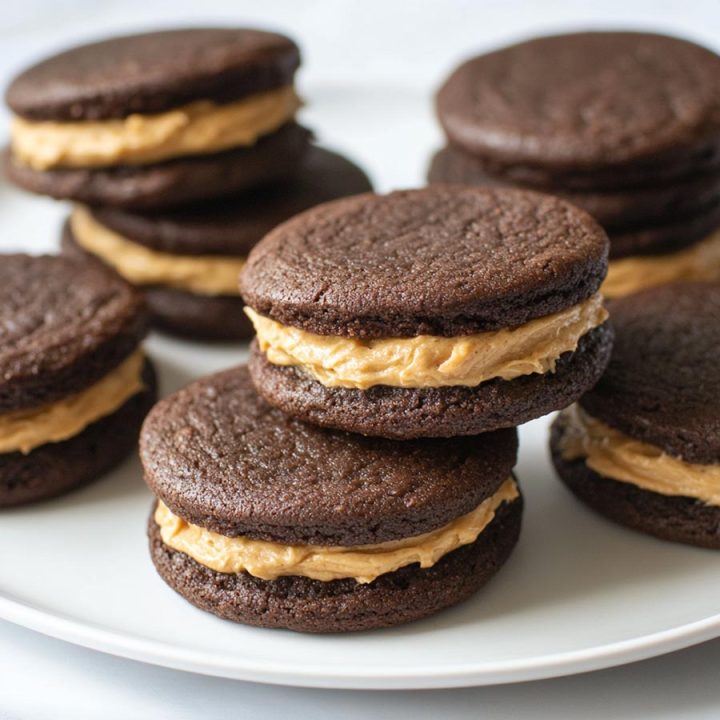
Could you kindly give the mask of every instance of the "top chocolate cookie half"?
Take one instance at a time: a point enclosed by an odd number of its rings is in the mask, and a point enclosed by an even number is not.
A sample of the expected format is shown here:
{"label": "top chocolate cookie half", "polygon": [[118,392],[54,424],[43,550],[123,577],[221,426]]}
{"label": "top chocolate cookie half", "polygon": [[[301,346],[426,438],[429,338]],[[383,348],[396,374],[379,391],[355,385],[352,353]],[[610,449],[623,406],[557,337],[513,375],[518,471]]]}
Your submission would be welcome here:
{"label": "top chocolate cookie half", "polygon": [[98,264],[52,256],[4,255],[0,262],[0,412],[39,407],[89,386],[113,369],[136,349],[146,330],[146,319],[141,295],[115,274]]}
{"label": "top chocolate cookie half", "polygon": [[241,293],[252,309],[278,322],[319,334],[369,338],[426,335],[455,336],[515,326],[565,309],[594,295],[607,271],[608,237],[588,214],[559,199],[526,191],[436,185],[426,189],[395,192],[385,196],[366,194],[321,205],[291,219],[267,235],[251,253],[241,276]]}
{"label": "top chocolate cookie half", "polygon": [[158,403],[147,417],[141,436],[141,454],[146,480],[154,493],[175,513],[187,521],[223,534],[290,543],[352,546],[396,540],[434,530],[467,513],[494,494],[510,475],[518,452],[515,428],[473,437],[402,443],[321,429],[293,419],[266,404],[254,390],[246,367],[239,367],[201,379]]}
{"label": "top chocolate cookie half", "polygon": [[581,405],[590,415],[636,439],[662,448],[671,455],[682,457],[687,462],[704,464],[720,462],[720,412],[716,401],[720,394],[720,367],[717,356],[720,345],[720,285],[686,283],[652,289],[610,302],[609,307],[616,333],[615,343],[609,366],[599,384],[582,398]]}
{"label": "top chocolate cookie half", "polygon": [[471,154],[482,157],[495,172],[514,165],[528,166],[526,180],[544,181],[542,172],[600,171],[634,164],[649,165],[645,169],[650,176],[653,166],[663,165],[663,172],[691,170],[683,160],[692,157],[695,170],[700,162],[720,162],[720,57],[692,43],[667,36],[629,32],[592,32],[537,38],[469,60],[451,75],[437,95],[437,115],[451,142]]}
{"label": "top chocolate cookie half", "polygon": [[211,100],[217,103],[226,103],[253,94],[290,84],[300,61],[299,49],[289,38],[278,34],[243,28],[198,28],[170,30],[118,37],[77,47],[48,58],[26,70],[11,83],[6,92],[6,101],[14,113],[32,121],[87,121],[126,117],[134,113],[158,113],[198,100]]}

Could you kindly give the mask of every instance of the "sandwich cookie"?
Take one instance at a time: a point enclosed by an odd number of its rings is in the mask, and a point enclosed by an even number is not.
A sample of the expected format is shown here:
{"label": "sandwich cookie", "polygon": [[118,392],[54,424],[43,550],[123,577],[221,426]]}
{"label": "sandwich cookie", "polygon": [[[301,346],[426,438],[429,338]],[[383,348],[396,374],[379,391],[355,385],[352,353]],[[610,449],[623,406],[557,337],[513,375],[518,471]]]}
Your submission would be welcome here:
{"label": "sandwich cookie", "polygon": [[517,449],[516,431],[508,429],[478,437],[400,443],[317,428],[287,417],[257,396],[245,367],[238,367],[200,380],[157,404],[142,427],[141,454],[146,480],[157,499],[149,521],[150,552],[159,574],[175,590],[201,609],[240,623],[310,632],[356,631],[391,626],[423,618],[467,598],[495,574],[509,556],[521,530],[522,498],[512,475]]}
{"label": "sandwich cookie", "polygon": [[277,227],[253,250],[241,275],[241,291],[258,336],[251,350],[250,370],[256,387],[268,402],[305,421],[349,431],[398,439],[470,435],[519,424],[572,403],[598,380],[610,355],[611,333],[598,289],[606,274],[608,241],[603,231],[586,213],[557,198],[518,190],[439,185],[420,190],[395,192],[385,196],[367,194],[318,206]]}
{"label": "sandwich cookie", "polygon": [[7,507],[54,496],[96,479],[120,462],[134,448],[142,420],[157,396],[153,368],[139,347],[145,332],[146,320],[140,295],[113,273],[97,264],[50,256],[5,255],[0,263],[0,507]]}
{"label": "sandwich cookie", "polygon": [[144,288],[153,325],[169,332],[198,339],[230,340],[248,338],[253,330],[244,312],[238,288],[238,275],[249,251],[273,227],[301,211],[328,200],[371,190],[370,182],[362,170],[340,155],[315,147],[308,150],[296,175],[292,180],[239,195],[179,208],[150,212],[129,211],[117,208],[77,206],[64,228],[62,244],[65,252],[90,254],[111,266],[130,282]]}
{"label": "sandwich cookie", "polygon": [[553,460],[562,481],[586,504],[616,522],[661,538],[720,550],[720,413],[714,400],[720,395],[720,372],[716,357],[720,341],[720,284],[678,283],[641,292],[609,303],[617,338],[611,361],[601,381],[575,405],[561,413],[553,425],[551,441]]}
{"label": "sandwich cookie", "polygon": [[78,47],[49,58],[23,72],[9,86],[5,98],[14,115],[11,127],[11,147],[5,163],[9,178],[30,191],[87,203],[126,207],[159,207],[228,194],[293,174],[307,146],[310,134],[293,122],[300,103],[292,85],[300,59],[298,48],[290,39],[278,34],[238,28],[204,28],[162,31],[115,38]]}
{"label": "sandwich cookie", "polygon": [[429,173],[430,182],[460,182],[484,185],[511,184],[522,188],[541,189],[562,197],[593,214],[608,232],[611,242],[609,275],[603,290],[607,296],[619,296],[645,287],[683,279],[714,280],[720,275],[720,56],[681,39],[644,33],[600,32],[538,38],[469,60],[452,74],[437,95],[437,112],[449,145],[434,156]]}

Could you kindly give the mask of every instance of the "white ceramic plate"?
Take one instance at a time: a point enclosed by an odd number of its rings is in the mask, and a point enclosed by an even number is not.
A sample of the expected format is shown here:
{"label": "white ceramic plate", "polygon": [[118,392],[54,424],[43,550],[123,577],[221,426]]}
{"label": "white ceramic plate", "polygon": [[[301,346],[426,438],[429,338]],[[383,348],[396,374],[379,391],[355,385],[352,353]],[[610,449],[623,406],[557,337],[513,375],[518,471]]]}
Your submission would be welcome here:
{"label": "white ceramic plate", "polygon": [[[193,608],[163,584],[153,571],[146,548],[145,525],[151,502],[135,460],[102,481],[56,501],[0,513],[0,617],[97,650],[180,669],[254,681],[334,688],[430,688],[500,683],[569,674],[624,663],[677,649],[720,635],[720,577],[716,553],[671,545],[623,530],[585,511],[554,478],[545,451],[547,420],[541,420],[522,428],[518,473],[528,505],[522,538],[511,560],[489,586],[469,602],[426,621],[393,630],[354,635],[318,637],[235,626]],[[373,170],[380,187],[419,183],[425,157],[437,139],[424,96],[396,89],[347,92],[331,88],[316,88],[315,122],[337,146],[341,136]],[[0,250],[26,248],[36,251],[54,246],[63,208],[47,201],[26,196],[0,185]],[[153,337],[147,345],[160,370],[164,394],[196,377],[245,360],[244,347],[212,348]],[[369,108],[381,106],[387,114],[380,120]]]}

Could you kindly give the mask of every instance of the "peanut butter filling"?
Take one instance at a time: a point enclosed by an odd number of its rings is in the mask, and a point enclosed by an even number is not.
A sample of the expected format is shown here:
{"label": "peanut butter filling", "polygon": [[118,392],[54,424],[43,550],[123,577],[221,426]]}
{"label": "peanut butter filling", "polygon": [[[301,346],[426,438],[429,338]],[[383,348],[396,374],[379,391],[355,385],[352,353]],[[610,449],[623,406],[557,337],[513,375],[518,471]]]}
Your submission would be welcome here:
{"label": "peanut butter filling", "polygon": [[720,231],[716,231],[704,240],[682,251],[658,256],[636,256],[610,261],[608,275],[602,286],[602,293],[609,298],[621,297],[643,289],[679,281],[709,281],[720,280]]}
{"label": "peanut butter filling", "polygon": [[141,374],[145,359],[142,351],[138,350],[130,356],[119,366],[89,388],[43,407],[0,414],[0,453],[20,452],[26,454],[41,445],[63,441],[77,435],[94,422],[115,412],[131,397],[143,389]]}
{"label": "peanut butter filling", "polygon": [[517,327],[456,337],[423,336],[366,340],[335,336],[321,336],[279,323],[246,307],[246,312],[254,325],[260,349],[265,353],[269,362],[276,365],[300,367],[325,386],[364,389],[377,385],[411,388],[451,386],[475,386],[494,378],[509,380],[528,374],[554,372],[557,360],[563,353],[575,350],[582,336],[605,321],[608,316],[599,293],[579,304],[549,316],[539,318]]}
{"label": "peanut butter filling", "polygon": [[251,146],[261,137],[274,131],[294,117],[300,102],[292,86],[260,93],[228,104],[217,104],[210,101],[199,101],[162,113],[150,115],[134,114],[125,118],[98,121],[62,122],[47,121],[35,122],[17,116],[13,118],[11,128],[11,145],[15,160],[36,170],[47,170],[59,167],[98,167],[118,165],[144,165],[182,156],[213,153],[240,146]]}
{"label": "peanut butter filling", "polygon": [[469,513],[436,530],[413,537],[396,541],[350,547],[307,545],[287,545],[242,537],[228,537],[188,523],[175,515],[159,500],[154,518],[160,529],[162,540],[166,545],[189,556],[199,563],[218,572],[231,574],[245,572],[265,580],[273,580],[281,576],[302,576],[322,581],[353,578],[359,583],[368,583],[382,575],[417,562],[423,568],[430,568],[445,555],[461,546],[473,543],[494,517],[499,506],[504,502],[510,502],[520,496],[513,478],[508,478],[494,494]]}
{"label": "peanut butter filling", "polygon": [[183,256],[152,250],[130,240],[97,222],[86,208],[78,206],[72,212],[70,223],[74,238],[82,248],[103,260],[127,280],[136,285],[158,285],[176,288],[203,295],[239,295],[238,278],[245,259],[231,256]]}
{"label": "peanut butter filling", "polygon": [[698,499],[710,505],[720,506],[720,465],[691,464],[664,452],[661,448],[634,439],[590,416],[576,404],[561,412],[561,418],[564,424],[564,433],[560,442],[560,450],[563,458],[569,461],[584,458],[588,467],[605,477],[634,485],[642,489],[668,496],[680,496]]}

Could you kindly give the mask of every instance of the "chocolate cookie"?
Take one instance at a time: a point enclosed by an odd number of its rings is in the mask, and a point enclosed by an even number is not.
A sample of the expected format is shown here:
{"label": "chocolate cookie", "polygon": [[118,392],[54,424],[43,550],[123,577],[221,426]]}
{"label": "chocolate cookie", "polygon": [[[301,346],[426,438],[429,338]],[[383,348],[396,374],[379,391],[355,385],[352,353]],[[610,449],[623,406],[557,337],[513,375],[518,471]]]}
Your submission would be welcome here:
{"label": "chocolate cookie", "polygon": [[93,169],[63,168],[42,171],[17,163],[8,149],[3,154],[3,165],[6,176],[17,185],[31,192],[59,199],[68,199],[87,204],[137,210],[183,206],[186,202],[195,202],[237,193],[279,181],[286,181],[294,176],[307,149],[311,133],[295,123],[289,123],[251,147],[230,150],[218,153],[179,158],[146,166],[124,166]]}
{"label": "chocolate cookie", "polygon": [[[227,618],[251,624],[319,632],[370,629],[418,619],[463,599],[485,582],[507,558],[519,534],[522,501],[511,474],[517,451],[516,431],[504,430],[478,437],[399,443],[316,428],[291,418],[264,403],[254,392],[247,369],[240,367],[198,381],[161,402],[150,412],[142,431],[141,454],[146,480],[160,502],[150,521],[151,554],[160,574],[171,586],[196,605]],[[215,561],[203,556],[203,540],[191,537],[198,527],[214,535]],[[421,548],[424,566],[408,555]],[[470,535],[459,529],[467,522],[476,523]],[[450,534],[464,539],[447,543]],[[257,547],[265,551],[258,565]]]}
{"label": "chocolate cookie", "polygon": [[298,48],[289,38],[272,33],[236,28],[199,28],[156,32],[120,37],[78,47],[44,60],[19,75],[8,87],[5,99],[15,115],[11,130],[11,156],[4,162],[11,180],[31,191],[91,203],[140,208],[168,206],[234,192],[292,175],[307,145],[310,134],[292,122],[299,103],[291,84],[300,60]]}
{"label": "chocolate cookie", "polygon": [[537,38],[469,60],[452,74],[437,95],[437,115],[451,143],[469,154],[482,159],[490,173],[533,185],[614,189],[697,173],[702,168],[717,167],[720,159],[720,57],[692,43],[672,37],[637,32],[592,32]]}
{"label": "chocolate cookie", "polygon": [[508,185],[551,192],[590,212],[609,233],[611,262],[603,294],[614,298],[656,285],[685,280],[720,280],[720,147],[720,57],[701,47],[676,38],[636,32],[590,32],[534,39],[470,60],[453,73],[437,94],[437,108],[449,145],[434,156],[429,172],[429,182],[460,182],[483,186]]}
{"label": "chocolate cookie", "polygon": [[552,446],[554,461],[561,477],[576,494],[600,512],[621,523],[664,538],[720,549],[720,416],[712,400],[720,391],[720,373],[714,358],[720,339],[720,284],[674,284],[640,293],[609,303],[617,338],[607,371],[595,388],[582,397],[577,408],[561,413],[553,429]]}
{"label": "chocolate cookie", "polygon": [[606,273],[607,237],[587,214],[559,199],[528,192],[438,185],[423,190],[396,192],[386,196],[365,195],[319,206],[274,229],[252,252],[241,275],[241,290],[258,333],[250,368],[259,393],[282,410],[318,424],[364,434],[404,438],[472,434],[512,426],[570,403],[597,380],[609,357],[611,334],[605,324],[606,313],[596,292]]}
{"label": "chocolate cookie", "polygon": [[[131,282],[144,287],[153,325],[166,331],[195,339],[222,340],[244,339],[252,335],[252,326],[243,312],[243,303],[238,295],[237,278],[241,261],[265,233],[296,213],[328,200],[367,191],[371,186],[367,176],[355,165],[340,155],[314,147],[307,154],[294,180],[240,195],[175,209],[171,211],[137,212],[101,207],[77,209],[63,230],[62,249],[71,254],[88,253],[113,266]],[[193,263],[193,258],[205,264],[190,274],[173,275],[178,264],[182,264],[184,274]],[[161,263],[160,270],[153,274],[148,269],[152,262]],[[109,239],[97,236],[109,232],[114,236]],[[217,279],[219,272],[227,281],[220,283]],[[229,267],[232,261],[238,267],[235,272]]]}
{"label": "chocolate cookie", "polygon": [[146,333],[146,321],[141,296],[114,273],[94,265],[66,258],[51,256],[18,255],[3,255],[0,264],[0,413],[40,407],[77,392],[103,377],[136,349]]}
{"label": "chocolate cookie", "polygon": [[157,114],[201,99],[224,103],[291,83],[300,62],[298,47],[288,38],[278,34],[239,28],[196,28],[160,31],[112,38],[74,48],[48,58],[29,68],[13,80],[6,91],[6,101],[15,114],[37,121],[75,121],[123,118],[130,114]]}
{"label": "chocolate cookie", "polygon": [[50,256],[5,255],[0,266],[0,507],[52,496],[93,479],[117,463],[129,452],[143,416],[155,398],[154,372],[138,349],[147,327],[141,296],[115,274],[95,263]]}

